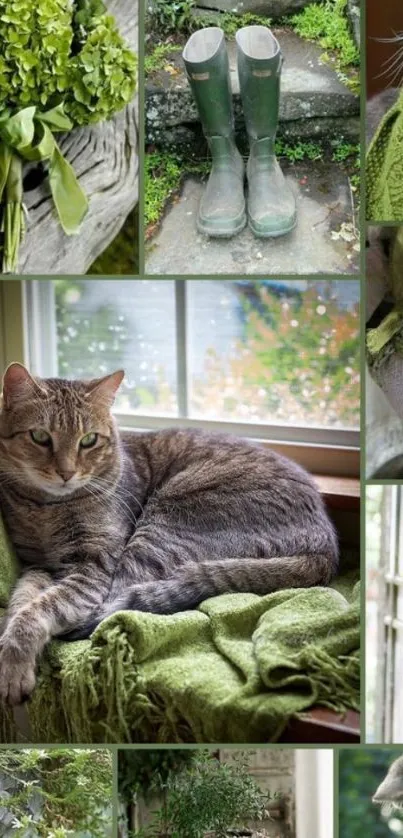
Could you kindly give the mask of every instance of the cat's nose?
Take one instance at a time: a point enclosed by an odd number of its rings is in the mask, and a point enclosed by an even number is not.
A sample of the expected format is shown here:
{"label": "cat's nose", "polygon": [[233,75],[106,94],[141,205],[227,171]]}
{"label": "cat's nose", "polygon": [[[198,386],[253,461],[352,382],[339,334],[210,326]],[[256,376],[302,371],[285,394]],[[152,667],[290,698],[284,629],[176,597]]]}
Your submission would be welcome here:
{"label": "cat's nose", "polygon": [[67,483],[70,479],[72,479],[75,474],[75,470],[58,470],[57,473],[62,477],[63,481]]}

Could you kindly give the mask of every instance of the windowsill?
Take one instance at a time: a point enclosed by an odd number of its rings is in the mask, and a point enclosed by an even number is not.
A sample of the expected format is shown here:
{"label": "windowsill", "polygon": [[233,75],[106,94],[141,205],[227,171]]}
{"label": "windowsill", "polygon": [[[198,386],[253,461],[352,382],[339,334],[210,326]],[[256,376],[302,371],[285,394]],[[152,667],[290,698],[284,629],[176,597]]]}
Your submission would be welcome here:
{"label": "windowsill", "polygon": [[342,743],[360,743],[360,713],[350,710],[342,714],[321,707],[317,707],[308,712],[299,714],[298,717],[291,719],[278,742],[331,744]]}
{"label": "windowsill", "polygon": [[360,482],[359,478],[341,477],[314,474],[314,478],[323,497],[328,507],[335,509],[347,509],[360,511]]}

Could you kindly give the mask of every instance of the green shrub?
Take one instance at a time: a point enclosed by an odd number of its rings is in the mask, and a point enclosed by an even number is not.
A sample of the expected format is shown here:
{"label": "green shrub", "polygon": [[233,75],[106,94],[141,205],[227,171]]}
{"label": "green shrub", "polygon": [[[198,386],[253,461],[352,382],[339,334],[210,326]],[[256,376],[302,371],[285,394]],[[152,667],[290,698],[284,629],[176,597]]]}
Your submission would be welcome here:
{"label": "green shrub", "polygon": [[229,763],[221,763],[208,752],[198,756],[194,764],[167,779],[165,806],[157,815],[154,823],[144,835],[168,834],[173,838],[202,838],[207,831],[212,831],[219,838],[224,838],[228,829],[233,826],[244,824],[248,821],[262,819],[268,797],[263,794],[250,774],[247,765],[240,756]]}
{"label": "green shrub", "polygon": [[[37,749],[0,751],[0,775],[13,778],[15,789],[5,801],[5,807],[14,817],[13,835],[24,837],[31,834],[37,834],[39,838],[63,838],[86,831],[94,838],[102,838],[110,831],[111,815],[106,812],[106,808],[111,809],[112,793],[112,754],[106,749],[78,749],[57,748],[46,751]],[[29,812],[29,802],[34,794],[39,797],[41,804],[38,818],[35,822],[35,833],[31,832],[32,816]]]}
{"label": "green shrub", "polygon": [[159,35],[165,35],[181,31],[186,31],[190,28],[192,20],[192,12],[195,7],[195,0],[154,0],[152,10],[149,15],[150,22],[152,27],[157,27]]}

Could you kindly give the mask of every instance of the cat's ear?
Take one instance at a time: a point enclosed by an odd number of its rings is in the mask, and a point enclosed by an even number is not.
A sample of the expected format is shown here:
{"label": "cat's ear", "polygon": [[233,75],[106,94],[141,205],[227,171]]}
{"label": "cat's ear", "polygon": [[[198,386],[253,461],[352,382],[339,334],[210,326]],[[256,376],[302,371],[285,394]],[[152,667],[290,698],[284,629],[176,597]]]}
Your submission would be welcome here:
{"label": "cat's ear", "polygon": [[32,377],[26,368],[21,363],[13,362],[7,368],[3,377],[2,402],[5,409],[10,408],[15,401],[35,395],[38,396],[46,396],[48,391],[36,380]]}
{"label": "cat's ear", "polygon": [[87,397],[93,401],[99,401],[110,406],[113,404],[117,391],[124,377],[124,370],[119,370],[102,378],[90,381],[87,386]]}

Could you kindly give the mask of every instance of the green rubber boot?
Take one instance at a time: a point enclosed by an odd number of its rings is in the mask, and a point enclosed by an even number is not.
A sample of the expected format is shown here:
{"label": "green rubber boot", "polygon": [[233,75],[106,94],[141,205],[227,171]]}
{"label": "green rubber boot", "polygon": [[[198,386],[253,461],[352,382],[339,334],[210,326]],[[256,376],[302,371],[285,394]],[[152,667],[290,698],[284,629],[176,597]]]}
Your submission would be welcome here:
{"label": "green rubber boot", "polygon": [[286,181],[276,158],[274,149],[278,120],[280,85],[282,58],[280,46],[268,27],[257,25],[241,28],[236,35],[240,88],[247,131],[250,144],[250,154],[247,166],[248,192],[248,209],[249,225],[256,236],[264,238],[281,236],[291,231],[296,223],[296,208],[294,195]]}
{"label": "green rubber boot", "polygon": [[210,236],[230,237],[241,231],[246,223],[244,189],[244,162],[235,144],[233,122],[232,99],[228,59],[223,31],[217,27],[210,27],[195,32],[188,41],[182,54],[188,78],[198,110],[204,133],[207,139],[212,157],[212,170],[199,207],[197,226],[199,231]]}

